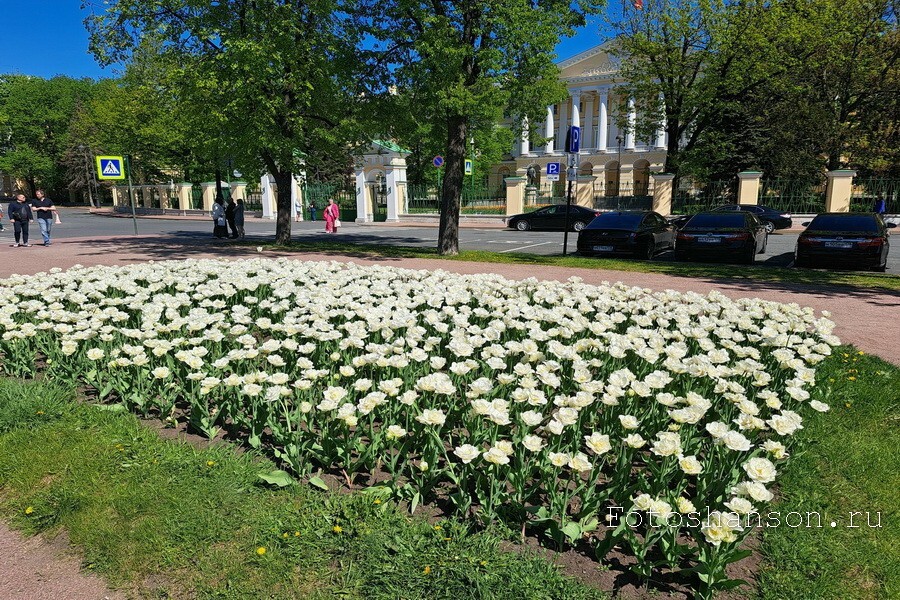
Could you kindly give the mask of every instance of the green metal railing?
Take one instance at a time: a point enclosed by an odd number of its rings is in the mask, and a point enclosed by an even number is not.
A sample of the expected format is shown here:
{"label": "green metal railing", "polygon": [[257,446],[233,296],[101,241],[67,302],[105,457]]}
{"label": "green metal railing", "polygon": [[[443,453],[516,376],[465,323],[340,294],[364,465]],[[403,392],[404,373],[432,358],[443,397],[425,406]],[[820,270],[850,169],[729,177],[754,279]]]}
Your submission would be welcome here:
{"label": "green metal railing", "polygon": [[876,200],[883,199],[886,205],[886,214],[895,214],[900,212],[900,180],[884,178],[854,178],[851,196],[850,210],[856,212],[869,212],[873,211]]}
{"label": "green metal railing", "polygon": [[805,180],[772,179],[762,181],[760,185],[758,204],[783,212],[801,214],[816,214],[825,210],[825,183]]}
{"label": "green metal railing", "polygon": [[651,210],[653,195],[653,184],[652,179],[647,181],[625,181],[621,182],[614,180],[605,181],[597,180],[593,182],[593,202],[595,208],[605,210]]}
{"label": "green metal railing", "polygon": [[[460,209],[462,214],[504,214],[506,205],[505,188],[499,187],[491,188],[485,185],[465,185],[462,191]],[[405,211],[410,214],[440,214],[440,190],[435,186],[424,184],[408,184],[406,188]]]}
{"label": "green metal railing", "polygon": [[357,219],[357,208],[356,199],[357,191],[354,183],[349,181],[342,181],[338,182],[309,182],[303,185],[304,206],[307,211],[311,205],[315,205],[318,215],[321,215],[323,210],[328,204],[329,199],[333,199],[339,208],[341,220],[349,222]]}
{"label": "green metal railing", "polygon": [[736,192],[737,188],[736,179],[707,182],[703,184],[693,184],[689,182],[682,181],[678,189],[674,194],[672,208],[672,214],[691,214],[715,208],[724,204],[732,204],[736,202]]}

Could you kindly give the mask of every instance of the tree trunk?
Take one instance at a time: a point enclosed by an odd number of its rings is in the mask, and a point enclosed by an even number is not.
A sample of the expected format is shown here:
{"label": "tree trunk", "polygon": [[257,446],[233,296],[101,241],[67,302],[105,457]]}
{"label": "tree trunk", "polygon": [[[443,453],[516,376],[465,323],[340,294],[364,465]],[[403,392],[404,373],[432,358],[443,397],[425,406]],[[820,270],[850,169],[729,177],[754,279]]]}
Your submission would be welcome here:
{"label": "tree trunk", "polygon": [[677,123],[670,122],[667,128],[667,147],[666,158],[663,172],[671,174],[678,175],[678,166],[680,139],[680,133]]}
{"label": "tree trunk", "polygon": [[293,175],[291,171],[277,170],[273,174],[277,187],[276,216],[276,230],[275,243],[281,245],[286,245],[290,243],[291,239],[291,226],[293,209],[292,202],[292,193]]}
{"label": "tree trunk", "polygon": [[216,200],[221,198],[224,202],[224,195],[222,189],[222,176],[221,169],[217,166],[215,171],[216,187],[216,192],[215,196]]}
{"label": "tree trunk", "polygon": [[441,195],[440,221],[438,243],[438,252],[442,255],[458,255],[458,250],[460,202],[464,177],[464,165],[467,137],[467,117],[457,115],[448,118],[448,143],[444,166],[445,170]]}

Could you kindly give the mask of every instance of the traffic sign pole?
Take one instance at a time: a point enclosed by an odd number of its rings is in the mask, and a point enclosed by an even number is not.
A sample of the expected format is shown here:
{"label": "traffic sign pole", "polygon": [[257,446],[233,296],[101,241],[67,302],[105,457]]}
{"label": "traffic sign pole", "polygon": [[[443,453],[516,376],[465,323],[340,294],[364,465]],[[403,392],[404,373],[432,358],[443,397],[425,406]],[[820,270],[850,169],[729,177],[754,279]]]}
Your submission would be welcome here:
{"label": "traffic sign pole", "polygon": [[570,216],[573,192],[578,170],[578,161],[580,146],[580,127],[571,126],[569,129],[566,142],[566,150],[568,154],[567,185],[568,191],[567,195],[566,210],[564,233],[563,256],[567,256],[567,250]]}
{"label": "traffic sign pole", "polygon": [[135,203],[132,189],[131,166],[131,159],[130,155],[125,155],[125,162],[128,184],[128,189],[130,201],[132,217],[133,221],[134,235],[138,235],[138,229],[136,217]]}

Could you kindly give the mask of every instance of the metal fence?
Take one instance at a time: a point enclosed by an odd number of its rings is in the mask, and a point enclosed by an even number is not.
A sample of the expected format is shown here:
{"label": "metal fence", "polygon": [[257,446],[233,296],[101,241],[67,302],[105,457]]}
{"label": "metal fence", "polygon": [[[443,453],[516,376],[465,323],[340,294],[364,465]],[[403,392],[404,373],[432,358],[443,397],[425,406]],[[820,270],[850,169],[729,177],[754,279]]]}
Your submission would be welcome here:
{"label": "metal fence", "polygon": [[674,194],[672,208],[672,214],[691,214],[708,210],[724,204],[734,204],[736,200],[737,185],[736,180],[711,181],[703,184],[682,180]]}
{"label": "metal fence", "polygon": [[341,220],[350,222],[357,218],[356,189],[354,182],[350,181],[341,181],[337,182],[309,182],[302,186],[304,198],[304,204],[307,210],[314,205],[319,213],[328,205],[329,199],[333,199],[339,208]]}
{"label": "metal fence", "polygon": [[850,210],[856,212],[869,212],[873,211],[877,200],[881,199],[885,201],[887,214],[897,214],[900,210],[900,180],[883,178],[854,178],[851,196]]}
{"label": "metal fence", "polygon": [[603,210],[650,210],[652,206],[653,194],[653,181],[637,181],[595,180],[593,184],[593,204],[595,208]]}
{"label": "metal fence", "polygon": [[825,183],[805,180],[772,179],[762,181],[760,185],[758,204],[783,212],[801,214],[816,214],[825,210],[825,196],[826,192]]}
{"label": "metal fence", "polygon": [[538,185],[534,185],[526,186],[524,203],[526,212],[530,212],[549,205],[565,203],[567,191],[565,182],[542,182]]}
{"label": "metal fence", "polygon": [[[492,188],[485,185],[465,185],[462,191],[460,210],[461,214],[505,214],[506,203],[505,188],[501,186]],[[427,184],[408,184],[406,188],[405,205],[405,213],[410,214],[439,214],[441,200],[439,187]]]}

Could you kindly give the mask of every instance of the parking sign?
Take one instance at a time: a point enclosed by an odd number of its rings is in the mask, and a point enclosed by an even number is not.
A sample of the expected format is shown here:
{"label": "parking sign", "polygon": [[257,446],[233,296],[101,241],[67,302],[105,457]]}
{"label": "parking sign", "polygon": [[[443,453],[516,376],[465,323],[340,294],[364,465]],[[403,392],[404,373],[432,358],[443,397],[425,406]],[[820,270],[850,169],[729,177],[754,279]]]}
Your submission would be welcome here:
{"label": "parking sign", "polygon": [[560,177],[561,167],[561,163],[557,162],[548,163],[546,168],[547,180],[555,182],[555,181],[559,181]]}

